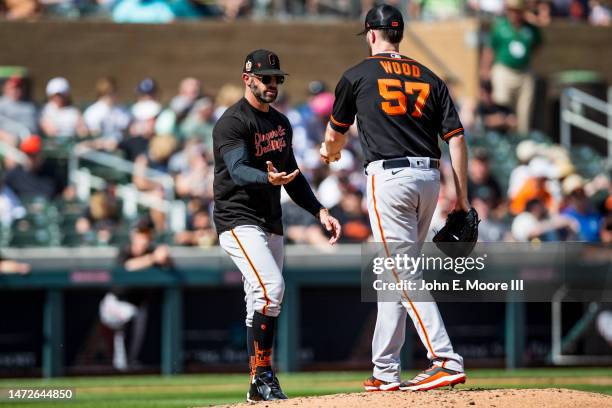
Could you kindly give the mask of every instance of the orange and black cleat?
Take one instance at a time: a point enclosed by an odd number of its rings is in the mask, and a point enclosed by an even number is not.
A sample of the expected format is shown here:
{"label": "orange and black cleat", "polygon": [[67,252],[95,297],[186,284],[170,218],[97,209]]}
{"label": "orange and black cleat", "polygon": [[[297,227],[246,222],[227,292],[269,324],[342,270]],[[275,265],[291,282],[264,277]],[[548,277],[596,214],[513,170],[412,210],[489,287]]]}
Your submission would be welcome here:
{"label": "orange and black cleat", "polygon": [[388,382],[380,380],[373,376],[364,381],[364,387],[366,391],[395,391],[399,390],[400,386],[400,382]]}
{"label": "orange and black cleat", "polygon": [[465,383],[466,379],[465,373],[448,369],[433,364],[430,368],[418,374],[411,380],[402,382],[399,387],[400,390],[405,391],[425,391],[448,386],[452,388],[456,385],[461,383]]}

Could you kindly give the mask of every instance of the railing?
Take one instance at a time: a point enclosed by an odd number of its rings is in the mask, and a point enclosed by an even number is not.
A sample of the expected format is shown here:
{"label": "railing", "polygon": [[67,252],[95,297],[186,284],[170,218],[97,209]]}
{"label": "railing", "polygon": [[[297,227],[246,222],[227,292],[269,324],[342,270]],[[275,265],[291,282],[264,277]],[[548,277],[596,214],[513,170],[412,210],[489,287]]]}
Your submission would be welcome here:
{"label": "railing", "polygon": [[3,141],[0,141],[0,156],[9,158],[20,164],[25,165],[27,162],[27,156],[22,152],[18,149],[11,145]]}
{"label": "railing", "polygon": [[603,355],[566,354],[568,350],[579,340],[585,336],[602,307],[598,302],[590,302],[584,313],[565,335],[563,333],[563,318],[562,313],[563,303],[567,294],[567,290],[563,288],[556,292],[551,303],[551,344],[550,361],[556,365],[569,365],[608,364],[612,363],[612,357]]}
{"label": "railing", "polygon": [[[117,248],[95,248],[97,247],[6,249],[1,250],[4,256],[31,264],[32,272],[29,276],[5,275],[0,277],[0,297],[9,292],[34,290],[46,293],[44,302],[35,303],[44,307],[42,323],[38,331],[44,333],[40,338],[43,374],[47,377],[63,375],[65,344],[65,323],[74,317],[74,313],[65,313],[65,294],[81,290],[97,290],[100,294],[112,287],[135,288],[156,288],[163,293],[160,302],[161,311],[160,348],[162,374],[171,374],[181,372],[184,360],[182,336],[189,318],[184,314],[184,295],[190,290],[229,288],[241,290],[240,276],[231,260],[219,246],[205,249],[173,246],[170,250],[176,270],[170,271],[155,268],[137,273],[123,271],[115,267]],[[360,244],[344,244],[336,246],[335,252],[327,253],[310,246],[287,245],[284,268],[285,290],[283,310],[277,322],[278,338],[277,354],[279,367],[284,371],[300,370],[300,354],[305,315],[302,311],[306,305],[303,288],[326,288],[332,291],[350,289],[358,296],[364,282],[361,276],[363,249]],[[575,276],[599,275],[606,278],[608,270],[605,257],[594,262],[590,248],[567,257],[567,264],[552,262],[561,268],[550,268],[551,254],[548,250],[536,256],[529,247],[508,247],[504,245],[488,249],[487,271],[501,270],[514,271],[527,279],[528,288],[532,283],[547,291],[546,287],[539,286],[544,277],[538,270],[549,276],[565,275],[565,271],[580,271]],[[562,331],[561,305],[565,302],[576,302],[571,297],[584,287],[584,280],[572,279],[552,297],[552,351],[554,364],[610,364],[610,354],[586,356],[562,354],[578,339],[589,335],[589,329],[599,306],[591,302],[583,318],[569,331]],[[529,327],[528,322],[528,305],[521,299],[522,293],[509,294],[505,299],[505,312],[495,316],[489,315],[495,323],[504,322],[504,329],[493,336],[495,342],[503,336],[507,368],[519,368],[525,363],[524,357],[534,355],[525,349]],[[362,323],[353,320],[351,330],[357,334],[363,329]],[[465,304],[465,311],[481,307],[477,296],[472,304]],[[29,321],[32,333],[36,333],[38,320]],[[595,289],[599,295],[608,293],[608,286]],[[242,317],[228,312],[228,321]],[[609,297],[601,296],[601,305],[605,305]],[[465,326],[473,323],[459,320],[459,324]],[[406,347],[410,347],[412,341],[408,339]],[[413,366],[407,360],[405,366]],[[433,254],[426,250],[426,256]]]}
{"label": "railing", "polygon": [[[142,176],[146,179],[160,184],[164,191],[164,197],[162,198],[150,193],[139,191],[133,183],[118,186],[117,194],[123,201],[122,211],[125,218],[130,219],[136,218],[138,206],[155,209],[168,215],[168,227],[175,232],[185,230],[186,206],[182,201],[174,199],[174,180],[168,174],[152,169],[147,168]],[[100,177],[93,175],[88,169],[79,167],[80,161],[85,160],[131,175],[135,171],[133,163],[110,154],[92,150],[85,146],[77,144],[69,158],[69,180],[76,188],[79,199],[84,202],[88,200],[92,189],[104,189],[108,182]],[[9,158],[22,165],[27,163],[27,156],[17,148],[0,140],[0,156]]]}
{"label": "railing", "polygon": [[[27,156],[17,148],[3,141],[0,141],[0,156],[7,157],[24,166],[27,162]],[[25,138],[31,134],[30,130],[25,126],[19,122],[5,116],[0,115],[0,121],[7,122],[16,130],[15,135],[16,137],[21,139]]]}
{"label": "railing", "polygon": [[[117,186],[117,196],[122,199],[123,205],[122,211],[124,216],[129,219],[133,219],[137,214],[138,206],[155,209],[168,215],[168,227],[175,232],[185,230],[186,206],[182,201],[174,199],[174,180],[167,174],[153,169],[147,168],[142,175],[146,180],[161,184],[165,195],[161,198],[153,194],[141,191],[132,183]],[[82,161],[89,161],[99,165],[111,168],[116,171],[132,175],[135,167],[133,162],[125,160],[111,154],[93,150],[83,145],[76,145],[69,159],[69,179],[76,187],[78,197],[83,201],[87,200],[92,189],[104,189],[108,182],[104,179],[94,175],[86,168],[81,168],[79,164]]]}
{"label": "railing", "polygon": [[[139,191],[132,183],[117,186],[117,196],[122,199],[123,204],[122,211],[123,216],[128,219],[136,218],[138,206],[150,208],[160,211],[168,215],[168,225],[171,230],[175,232],[185,230],[186,206],[181,200],[166,200],[150,193]],[[92,189],[101,190],[105,188],[107,184],[107,180],[91,174],[89,170],[85,168],[77,168],[72,170],[71,181],[75,184],[77,192],[77,196],[83,201],[87,200]]]}
{"label": "railing", "polygon": [[[71,159],[70,168],[72,170],[78,168],[80,160],[86,160],[95,163],[99,165],[111,168],[114,170],[131,175],[134,173],[135,166],[133,162],[120,158],[112,154],[94,150],[83,144],[77,144],[74,149]],[[164,191],[164,198],[170,200],[174,200],[174,181],[171,176],[163,172],[153,169],[147,168],[142,176],[147,180],[152,181],[161,185]]]}
{"label": "railing", "polygon": [[[609,87],[607,97],[608,101],[604,101],[589,94],[575,88],[570,88],[563,91],[560,102],[561,108],[560,120],[561,140],[561,144],[568,149],[571,149],[572,142],[571,133],[572,125],[603,139],[607,140],[607,168],[612,169],[612,87]],[[593,120],[586,117],[583,112],[583,107],[587,107],[607,115],[607,122],[605,126]]]}

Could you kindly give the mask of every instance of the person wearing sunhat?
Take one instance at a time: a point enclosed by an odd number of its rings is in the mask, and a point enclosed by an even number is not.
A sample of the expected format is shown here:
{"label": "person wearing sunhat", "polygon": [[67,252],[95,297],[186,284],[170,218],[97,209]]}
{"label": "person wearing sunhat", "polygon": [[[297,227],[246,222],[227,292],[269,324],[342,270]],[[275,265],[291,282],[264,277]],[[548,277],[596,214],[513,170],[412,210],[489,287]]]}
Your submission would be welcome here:
{"label": "person wearing sunhat", "polygon": [[71,96],[71,88],[67,79],[62,77],[55,77],[48,81],[46,88],[46,93],[48,100],[47,104],[42,109],[40,121],[40,126],[45,135],[49,137],[54,137],[62,139],[67,139],[77,136],[81,137],[86,136],[88,132],[80,110],[76,107],[72,105]]}
{"label": "person wearing sunhat", "polygon": [[523,186],[526,181],[530,178],[531,174],[529,168],[529,162],[536,156],[542,152],[543,147],[531,139],[521,141],[516,147],[515,153],[519,163],[512,171],[509,178],[509,184],[507,192],[508,199],[513,199]]}
{"label": "person wearing sunhat", "polygon": [[530,70],[532,57],[541,44],[542,40],[539,28],[525,21],[525,0],[506,0],[506,14],[496,20],[491,30],[488,46],[483,51],[481,66],[481,76],[490,77],[493,87],[493,99],[495,103],[509,108],[517,114],[517,130],[523,134],[529,132],[534,97],[535,83],[534,77]]}
{"label": "person wearing sunhat", "polygon": [[282,276],[284,247],[282,217],[280,198],[282,185],[295,203],[317,218],[331,235],[330,244],[335,243],[339,237],[340,225],[318,201],[305,178],[298,168],[292,148],[292,129],[288,118],[270,105],[277,99],[279,86],[283,84],[287,73],[281,69],[279,58],[273,51],[259,49],[248,54],[242,67],[242,82],[244,89],[244,97],[225,111],[213,129],[214,173],[214,221],[221,246],[242,273],[245,289],[247,345],[250,367],[250,385],[246,400],[254,401],[287,399],[273,371],[272,360],[276,323],[280,313],[284,292],[284,281]]}
{"label": "person wearing sunhat", "polygon": [[534,199],[540,200],[549,211],[556,212],[558,204],[555,200],[550,188],[549,181],[556,178],[558,174],[556,170],[552,165],[550,161],[542,157],[536,156],[530,161],[528,166],[529,170],[529,175],[521,187],[517,189],[516,194],[510,199],[510,211],[514,216],[524,211],[528,202]]}

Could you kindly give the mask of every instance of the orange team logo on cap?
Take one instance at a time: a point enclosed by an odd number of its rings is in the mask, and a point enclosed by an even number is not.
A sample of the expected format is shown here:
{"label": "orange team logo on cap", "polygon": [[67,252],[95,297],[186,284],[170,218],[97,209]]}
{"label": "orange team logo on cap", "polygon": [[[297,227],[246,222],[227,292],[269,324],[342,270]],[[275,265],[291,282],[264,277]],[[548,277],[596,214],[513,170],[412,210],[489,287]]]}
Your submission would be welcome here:
{"label": "orange team logo on cap", "polygon": [[256,63],[257,67],[260,68],[261,67],[261,63],[257,62],[259,63]]}
{"label": "orange team logo on cap", "polygon": [[393,26],[391,27],[395,27],[399,26],[399,23],[397,21],[393,21],[391,25]]}

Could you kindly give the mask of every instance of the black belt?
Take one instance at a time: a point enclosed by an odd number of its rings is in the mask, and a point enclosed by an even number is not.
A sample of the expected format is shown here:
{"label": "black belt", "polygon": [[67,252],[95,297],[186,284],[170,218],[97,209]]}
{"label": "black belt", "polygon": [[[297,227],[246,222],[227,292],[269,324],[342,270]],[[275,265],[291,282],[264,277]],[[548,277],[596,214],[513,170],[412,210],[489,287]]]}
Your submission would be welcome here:
{"label": "black belt", "polygon": [[[391,159],[384,160],[382,165],[384,170],[398,168],[411,167],[411,160],[407,158],[397,158]],[[440,166],[440,159],[429,158],[429,168],[434,169],[438,169]],[[412,161],[418,161],[424,159],[413,158]],[[418,168],[420,166],[414,166]]]}

